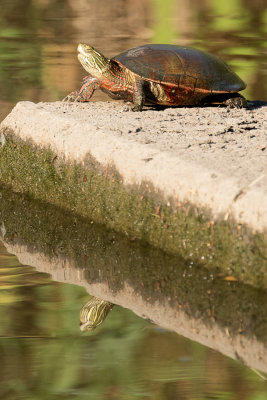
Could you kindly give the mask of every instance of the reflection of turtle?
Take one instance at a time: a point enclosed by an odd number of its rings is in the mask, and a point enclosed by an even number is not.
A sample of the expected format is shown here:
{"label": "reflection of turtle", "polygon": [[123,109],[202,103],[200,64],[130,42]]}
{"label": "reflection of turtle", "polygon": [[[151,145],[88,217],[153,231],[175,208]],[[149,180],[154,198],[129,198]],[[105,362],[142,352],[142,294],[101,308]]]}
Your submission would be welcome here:
{"label": "reflection of turtle", "polygon": [[92,297],[82,308],[80,312],[80,329],[82,332],[94,330],[98,326],[104,321],[108,314],[113,308],[114,304],[107,301]]}
{"label": "reflection of turtle", "polygon": [[199,105],[206,104],[223,104],[233,107],[246,107],[247,103],[245,98],[238,93],[246,87],[245,83],[233,72],[227,64],[215,56],[199,50],[188,47],[163,44],[144,45],[124,52],[111,59],[107,58],[92,47],[84,44],[78,44],[78,58],[85,69],[90,75],[84,79],[84,83],[78,92],[73,92],[63,100],[68,101],[88,101],[98,87],[115,99],[121,99],[132,102],[132,111],[141,111],[144,104],[157,104],[169,106]]}

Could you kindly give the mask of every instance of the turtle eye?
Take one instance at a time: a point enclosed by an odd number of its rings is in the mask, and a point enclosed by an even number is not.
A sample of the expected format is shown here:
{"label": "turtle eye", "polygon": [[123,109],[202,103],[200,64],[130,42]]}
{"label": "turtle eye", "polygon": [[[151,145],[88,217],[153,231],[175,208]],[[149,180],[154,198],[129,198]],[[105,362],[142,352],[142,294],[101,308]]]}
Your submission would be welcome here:
{"label": "turtle eye", "polygon": [[91,52],[95,51],[94,48],[88,45],[86,46],[86,50],[87,52]]}
{"label": "turtle eye", "polygon": [[78,53],[79,53],[85,56],[89,54],[93,51],[94,51],[94,48],[86,44],[80,43],[77,48]]}

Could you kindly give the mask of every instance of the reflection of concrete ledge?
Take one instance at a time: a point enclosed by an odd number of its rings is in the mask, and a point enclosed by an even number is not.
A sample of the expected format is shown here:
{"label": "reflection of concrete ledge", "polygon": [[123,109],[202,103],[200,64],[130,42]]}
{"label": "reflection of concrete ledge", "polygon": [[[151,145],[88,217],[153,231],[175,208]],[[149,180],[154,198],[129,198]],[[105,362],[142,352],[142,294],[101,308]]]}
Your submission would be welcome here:
{"label": "reflection of concrete ledge", "polygon": [[16,255],[21,263],[34,266],[40,271],[51,274],[52,278],[57,281],[84,286],[91,295],[110,301],[132,310],[138,315],[144,318],[148,318],[160,326],[189,338],[214,349],[253,368],[267,372],[267,346],[260,342],[252,335],[246,335],[246,332],[233,334],[227,326],[222,326],[215,321],[211,321],[208,326],[201,318],[195,318],[190,315],[183,308],[171,307],[167,299],[163,301],[156,301],[152,305],[150,301],[146,300],[129,285],[125,283],[121,290],[115,294],[110,289],[107,283],[93,283],[86,279],[86,269],[73,266],[71,261],[57,257],[51,260],[43,254],[35,253],[31,253],[27,250],[27,246],[13,245],[5,243],[7,250]]}
{"label": "reflection of concrete ledge", "polygon": [[235,281],[228,281],[220,271],[207,269],[177,256],[170,255],[136,240],[130,241],[125,236],[106,229],[74,214],[41,202],[32,201],[28,198],[1,188],[1,208],[0,223],[3,240],[8,250],[17,256],[22,263],[34,266],[39,270],[51,274],[55,280],[84,286],[91,294],[131,309],[137,314],[150,319],[162,326],[214,348],[253,367],[267,371],[267,321],[266,317],[267,291]]}
{"label": "reflection of concrete ledge", "polygon": [[0,181],[12,185],[15,190],[27,192],[38,198],[75,211],[127,234],[147,241],[151,244],[172,253],[178,253],[187,258],[191,254],[196,262],[232,270],[240,277],[244,266],[253,265],[253,271],[264,270],[266,243],[263,234],[267,229],[266,125],[267,116],[266,106],[253,111],[213,108],[167,109],[163,111],[148,110],[141,113],[120,113],[121,105],[115,102],[82,104],[20,102],[1,124],[2,143]]}

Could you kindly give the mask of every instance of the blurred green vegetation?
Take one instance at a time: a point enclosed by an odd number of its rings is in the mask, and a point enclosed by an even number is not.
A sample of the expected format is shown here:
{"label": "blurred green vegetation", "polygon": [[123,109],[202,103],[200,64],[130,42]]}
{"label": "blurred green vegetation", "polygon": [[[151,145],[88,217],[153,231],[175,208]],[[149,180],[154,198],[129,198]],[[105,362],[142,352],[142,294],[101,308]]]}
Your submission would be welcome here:
{"label": "blurred green vegetation", "polygon": [[41,47],[37,32],[39,15],[36,8],[31,1],[24,0],[20,1],[9,1],[3,0],[0,10],[0,97],[14,102],[21,98],[26,90],[30,87],[40,86],[41,80],[41,67],[42,63],[41,56]]}
{"label": "blurred green vegetation", "polygon": [[176,0],[164,0],[166,1],[158,0],[151,0],[152,6],[155,11],[155,21],[156,21],[153,34],[154,34],[153,41],[155,43],[173,43],[179,36],[179,32],[176,32],[174,25],[170,23],[172,20],[173,13]]}

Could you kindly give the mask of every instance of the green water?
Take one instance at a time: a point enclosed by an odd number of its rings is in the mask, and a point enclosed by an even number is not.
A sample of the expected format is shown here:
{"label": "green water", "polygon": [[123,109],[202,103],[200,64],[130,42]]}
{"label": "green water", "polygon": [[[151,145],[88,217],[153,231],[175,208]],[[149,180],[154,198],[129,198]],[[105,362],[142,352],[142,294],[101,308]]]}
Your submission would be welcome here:
{"label": "green water", "polygon": [[74,285],[62,284],[51,280],[47,274],[37,272],[34,268],[20,264],[15,256],[8,254],[1,244],[0,249],[0,355],[1,362],[0,399],[135,399],[239,399],[264,400],[267,392],[267,382],[252,370],[235,361],[201,345],[160,328],[148,321],[138,317],[129,310],[118,306],[113,309],[103,324],[93,332],[82,335],[79,330],[79,310],[89,297],[84,289]]}
{"label": "green water", "polygon": [[[170,256],[136,241],[130,241],[123,236],[64,211],[29,199],[1,188],[1,211],[0,222],[2,238],[6,246],[25,260],[23,265],[0,244],[0,356],[1,362],[0,399],[151,399],[264,399],[267,393],[266,364],[261,358],[265,355],[267,324],[267,292],[232,280],[231,276],[224,278],[196,266],[185,264],[182,259]],[[113,296],[115,305],[103,323],[91,332],[81,333],[79,327],[79,312],[90,297],[84,288],[89,285],[93,290],[96,285],[102,285],[103,296]],[[207,329],[214,332],[208,346],[224,349],[220,342],[233,344],[235,360],[198,343]],[[173,332],[179,330],[179,318],[187,336],[195,334],[195,342]],[[169,323],[169,329],[160,328],[161,323],[166,326],[167,317],[176,311],[177,315]],[[143,318],[133,313],[137,302],[141,304]],[[257,371],[254,367],[255,363],[263,366],[264,372]],[[123,297],[125,284],[133,289]],[[243,358],[250,359],[251,365],[245,367]],[[149,321],[159,314],[158,324]],[[189,318],[189,327],[183,322],[184,317]],[[55,280],[47,273],[37,271],[51,271]],[[240,341],[244,343],[240,348],[235,344]],[[117,300],[123,307],[116,305]]]}

